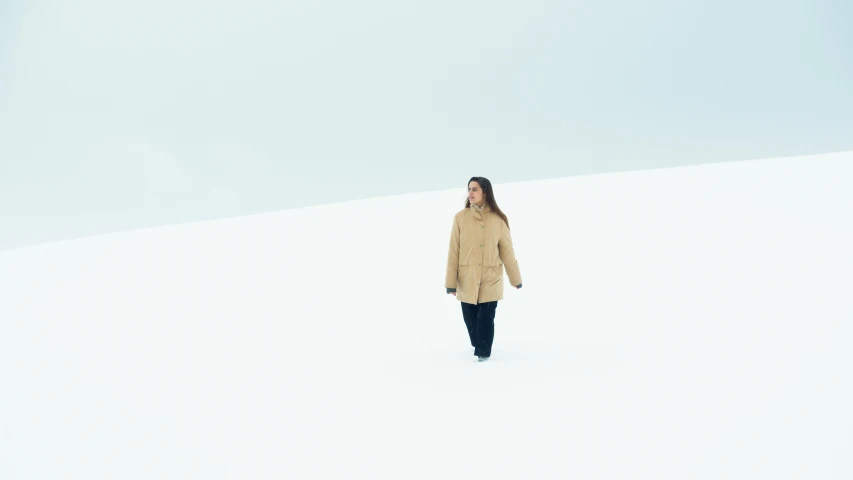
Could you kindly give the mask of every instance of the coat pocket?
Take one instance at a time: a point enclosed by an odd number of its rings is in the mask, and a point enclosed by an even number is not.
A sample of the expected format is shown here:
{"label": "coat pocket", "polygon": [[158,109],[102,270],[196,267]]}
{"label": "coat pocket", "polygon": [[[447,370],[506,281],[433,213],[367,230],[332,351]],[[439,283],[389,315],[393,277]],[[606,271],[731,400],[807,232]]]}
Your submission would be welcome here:
{"label": "coat pocket", "polygon": [[462,291],[466,291],[472,287],[475,282],[475,277],[473,269],[478,267],[467,265],[459,265],[457,273],[457,289]]}
{"label": "coat pocket", "polygon": [[499,283],[503,280],[504,269],[502,264],[497,265],[489,266],[484,266],[482,269],[482,284],[485,285],[493,286]]}

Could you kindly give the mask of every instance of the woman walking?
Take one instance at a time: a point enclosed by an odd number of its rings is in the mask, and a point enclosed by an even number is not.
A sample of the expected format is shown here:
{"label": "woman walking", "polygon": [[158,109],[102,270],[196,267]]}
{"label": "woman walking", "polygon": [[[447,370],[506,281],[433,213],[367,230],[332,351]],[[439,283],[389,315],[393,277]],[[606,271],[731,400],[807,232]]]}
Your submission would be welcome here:
{"label": "woman walking", "polygon": [[490,358],[494,335],[494,319],[498,301],[503,299],[503,275],[505,267],[511,285],[520,290],[522,282],[518,264],[514,252],[507,218],[497,205],[490,180],[483,177],[472,177],[468,183],[468,195],[464,209],[455,214],[450,238],[445,285],[448,294],[453,294],[461,302],[463,317],[474,352],[480,362]]}

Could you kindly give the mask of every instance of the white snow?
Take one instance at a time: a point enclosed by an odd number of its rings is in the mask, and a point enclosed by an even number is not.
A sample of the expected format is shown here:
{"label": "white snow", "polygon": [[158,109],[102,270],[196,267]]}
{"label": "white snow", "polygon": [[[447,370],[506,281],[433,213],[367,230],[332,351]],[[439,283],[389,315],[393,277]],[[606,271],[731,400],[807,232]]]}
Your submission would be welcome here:
{"label": "white snow", "polygon": [[520,291],[508,286],[498,307],[492,360],[479,364],[470,350],[458,300],[444,292],[444,270],[452,217],[463,205],[469,171],[459,175],[459,189],[350,202],[207,222],[130,231],[0,252],[0,479],[308,479],[312,478],[431,479],[850,479],[853,470],[853,152],[817,156],[769,159],[496,185],[499,204],[508,215],[524,284]]}

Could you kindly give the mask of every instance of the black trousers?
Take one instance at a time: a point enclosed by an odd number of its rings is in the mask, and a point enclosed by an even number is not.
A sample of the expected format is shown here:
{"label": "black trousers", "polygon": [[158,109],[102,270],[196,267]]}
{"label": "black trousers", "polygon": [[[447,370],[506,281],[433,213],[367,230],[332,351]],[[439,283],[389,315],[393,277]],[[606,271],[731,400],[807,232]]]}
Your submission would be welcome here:
{"label": "black trousers", "polygon": [[477,304],[472,304],[461,302],[464,322],[467,328],[471,344],[475,349],[474,355],[485,357],[490,357],[494,336],[494,319],[498,301],[493,301]]}

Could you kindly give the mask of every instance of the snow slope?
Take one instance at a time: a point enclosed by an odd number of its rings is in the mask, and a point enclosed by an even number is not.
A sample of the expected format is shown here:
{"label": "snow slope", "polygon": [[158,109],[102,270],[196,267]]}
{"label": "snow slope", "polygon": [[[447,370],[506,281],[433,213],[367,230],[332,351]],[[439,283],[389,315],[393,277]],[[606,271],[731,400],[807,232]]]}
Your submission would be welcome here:
{"label": "snow slope", "polygon": [[131,231],[0,252],[0,453],[0,479],[153,479],[413,478],[746,479],[853,479],[853,214],[853,152],[828,155],[748,161],[496,185],[499,203],[509,217],[525,287],[519,291],[505,285],[505,299],[498,304],[493,359],[478,365],[470,351],[458,301],[444,292],[443,278],[452,216],[464,205],[466,175],[457,190],[389,197],[222,220]]}

